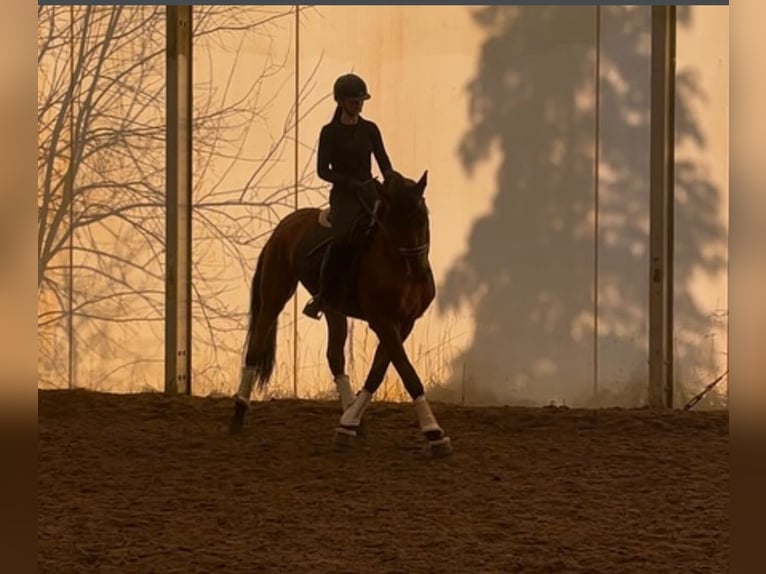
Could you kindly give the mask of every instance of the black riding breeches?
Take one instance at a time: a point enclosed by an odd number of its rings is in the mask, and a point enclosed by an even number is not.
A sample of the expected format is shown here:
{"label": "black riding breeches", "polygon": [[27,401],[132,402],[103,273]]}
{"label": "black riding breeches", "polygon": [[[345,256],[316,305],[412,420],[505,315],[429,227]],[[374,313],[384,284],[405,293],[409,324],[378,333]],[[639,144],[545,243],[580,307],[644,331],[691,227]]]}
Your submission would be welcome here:
{"label": "black riding breeches", "polygon": [[347,242],[359,239],[360,230],[358,226],[367,224],[377,196],[374,186],[371,181],[370,185],[360,186],[350,186],[336,185],[331,189],[330,196],[331,225],[336,242]]}

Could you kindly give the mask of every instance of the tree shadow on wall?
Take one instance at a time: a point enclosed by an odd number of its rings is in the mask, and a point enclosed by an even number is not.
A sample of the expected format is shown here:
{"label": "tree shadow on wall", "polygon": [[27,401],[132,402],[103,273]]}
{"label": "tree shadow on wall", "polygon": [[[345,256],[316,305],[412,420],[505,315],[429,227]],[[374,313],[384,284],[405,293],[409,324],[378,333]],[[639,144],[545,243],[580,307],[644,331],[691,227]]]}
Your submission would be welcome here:
{"label": "tree shadow on wall", "polygon": [[[468,401],[544,404],[554,399],[572,405],[588,403],[593,398],[594,168],[595,138],[594,100],[596,15],[595,7],[491,7],[473,10],[473,19],[488,35],[481,52],[478,73],[469,85],[471,127],[460,144],[459,156],[469,174],[496,150],[501,154],[492,211],[474,224],[466,253],[449,269],[438,295],[440,313],[470,307],[476,326],[470,346],[453,364],[454,378],[435,393],[448,400],[460,395],[462,372],[469,372]],[[610,21],[611,33],[619,36],[601,56],[601,180],[599,196],[599,356],[600,386],[608,391],[610,383],[638,382],[645,389],[648,312],[649,93],[650,13],[648,8],[604,7],[601,22]],[[677,163],[677,194],[689,207],[676,212],[676,316],[687,329],[704,333],[710,329],[710,316],[696,305],[690,290],[693,272],[719,272],[726,263],[721,251],[708,249],[725,239],[725,230],[719,221],[720,193],[700,166],[685,160]],[[704,148],[705,142],[692,109],[702,95],[693,74],[679,72],[677,79],[677,141]],[[689,26],[692,13],[689,8],[678,7],[678,26]],[[605,402],[641,402],[642,396],[622,396]],[[695,351],[678,340],[676,352],[680,357]]]}

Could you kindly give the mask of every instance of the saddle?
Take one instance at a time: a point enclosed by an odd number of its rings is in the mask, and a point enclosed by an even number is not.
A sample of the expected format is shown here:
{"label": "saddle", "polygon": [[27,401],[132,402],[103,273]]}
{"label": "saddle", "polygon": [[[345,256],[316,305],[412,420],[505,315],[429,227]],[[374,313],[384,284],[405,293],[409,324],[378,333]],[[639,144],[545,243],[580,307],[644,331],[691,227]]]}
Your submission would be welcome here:
{"label": "saddle", "polygon": [[[356,213],[345,211],[333,218],[329,207],[320,209],[317,215],[318,228],[315,233],[315,242],[307,254],[315,271],[318,275],[322,265],[327,265],[326,272],[331,277],[338,277],[330,280],[346,284],[353,284],[359,271],[359,266],[378,223],[377,216],[379,205],[377,201],[372,206],[365,208],[360,202],[357,206]],[[352,316],[358,313],[356,297],[356,293],[347,293],[344,299],[346,312]],[[325,255],[326,249],[333,240],[339,236],[345,238],[334,244],[333,253]],[[341,226],[337,229],[333,229],[333,224]],[[330,257],[323,261],[322,257]]]}
{"label": "saddle", "polygon": [[[358,216],[354,222],[349,232],[352,237],[357,234],[360,228],[365,235],[369,233],[374,227],[376,223],[376,217],[379,205],[377,201],[373,207],[372,214],[363,213]],[[331,209],[328,207],[320,210],[317,217],[317,221],[320,226],[327,229],[332,229],[332,224]]]}
{"label": "saddle", "polygon": [[[347,233],[349,247],[354,247],[355,255],[359,255],[364,248],[368,237],[375,226],[375,220],[365,213],[358,216]],[[310,256],[321,251],[333,240],[332,235],[327,236],[327,231],[332,230],[332,219],[329,207],[320,210],[317,217],[317,221],[319,225],[323,230],[327,230],[321,235],[317,242],[309,252]]]}

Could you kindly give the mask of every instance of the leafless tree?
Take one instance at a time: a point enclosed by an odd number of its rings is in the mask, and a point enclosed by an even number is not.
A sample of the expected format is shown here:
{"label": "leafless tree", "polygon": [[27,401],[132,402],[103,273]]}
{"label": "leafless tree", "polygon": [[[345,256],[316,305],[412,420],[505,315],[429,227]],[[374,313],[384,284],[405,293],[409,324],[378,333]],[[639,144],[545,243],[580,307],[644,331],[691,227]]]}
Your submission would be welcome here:
{"label": "leafless tree", "polygon": [[[116,370],[151,358],[121,356],[115,333],[124,338],[128,329],[155,324],[159,339],[164,315],[165,194],[165,8],[156,6],[95,6],[67,7],[39,6],[38,13],[38,317],[41,383],[54,385],[66,368],[62,348],[69,319],[77,347],[118,358]],[[279,83],[291,61],[268,56],[260,69],[247,69],[247,90],[235,89],[235,75],[244,73],[238,63],[248,42],[266,42],[289,35],[295,8],[200,6],[194,12],[195,54],[204,54],[207,45],[231,55],[230,65],[208,62],[211,81],[195,81],[193,120],[194,162],[194,294],[195,348],[204,346],[215,355],[220,350],[237,351],[246,302],[226,300],[238,276],[248,281],[261,240],[284,210],[292,207],[293,193],[311,193],[310,151],[297,179],[269,177],[276,166],[292,161],[296,93],[290,81]],[[316,68],[302,81],[298,96],[301,118],[326,96],[309,105]],[[270,110],[279,98],[290,100],[291,107],[276,130]],[[266,152],[255,156],[246,147],[251,132],[268,141]],[[244,181],[231,177],[233,168],[247,166],[250,176]]]}

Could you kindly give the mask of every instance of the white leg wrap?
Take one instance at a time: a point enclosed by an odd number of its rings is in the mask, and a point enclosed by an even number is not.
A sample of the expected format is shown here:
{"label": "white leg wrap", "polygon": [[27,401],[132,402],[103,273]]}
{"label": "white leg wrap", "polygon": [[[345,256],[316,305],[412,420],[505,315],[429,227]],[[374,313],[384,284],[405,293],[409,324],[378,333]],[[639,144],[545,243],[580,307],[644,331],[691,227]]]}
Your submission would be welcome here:
{"label": "white leg wrap", "polygon": [[358,427],[362,417],[371,400],[372,396],[364,387],[357,395],[349,407],[345,409],[340,421],[341,426]]}
{"label": "white leg wrap", "polygon": [[255,368],[246,366],[242,366],[241,381],[237,393],[236,398],[248,406],[249,404],[255,379]]}
{"label": "white leg wrap", "polygon": [[422,395],[413,401],[421,430],[424,433],[431,431],[442,431],[431,409],[429,404],[424,395]]}
{"label": "white leg wrap", "polygon": [[336,387],[338,392],[344,413],[354,401],[354,395],[350,383],[349,375],[344,374],[336,377],[335,380]]}

